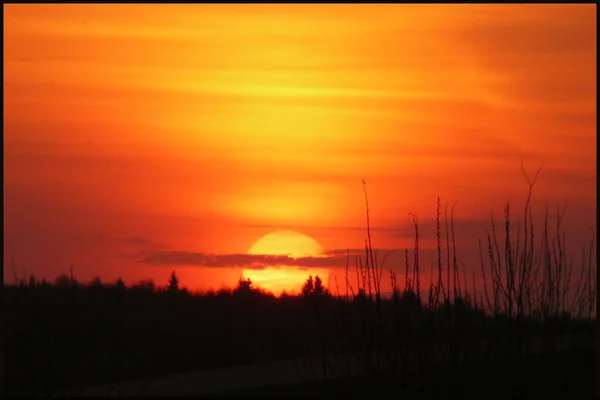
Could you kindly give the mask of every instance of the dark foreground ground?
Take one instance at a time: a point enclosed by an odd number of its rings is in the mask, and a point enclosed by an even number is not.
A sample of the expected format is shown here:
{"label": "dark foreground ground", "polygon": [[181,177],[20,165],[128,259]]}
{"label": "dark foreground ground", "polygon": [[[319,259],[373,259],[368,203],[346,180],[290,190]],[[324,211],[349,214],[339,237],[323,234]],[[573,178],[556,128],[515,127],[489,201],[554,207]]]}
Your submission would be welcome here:
{"label": "dark foreground ground", "polygon": [[351,379],[265,387],[227,392],[210,398],[285,398],[296,397],[326,399],[347,398],[450,398],[496,398],[500,399],[519,398],[529,399],[534,398],[546,399],[550,398],[585,399],[596,398],[596,356],[595,349],[571,351],[553,355],[546,354],[532,356],[523,361],[510,363],[505,362],[484,368],[477,366],[464,367],[456,370],[456,378],[453,379],[451,371],[439,370],[423,376],[416,375],[406,376],[404,390],[394,396],[393,391],[384,389],[382,384],[375,384],[367,379]]}
{"label": "dark foreground ground", "polygon": [[[416,338],[425,346],[441,346],[447,341],[446,332],[449,322],[446,309],[427,310],[416,304],[414,295],[404,296],[401,300],[381,302],[381,313],[374,313],[373,304],[361,299],[347,303],[325,296],[276,298],[251,290],[196,296],[183,292],[158,292],[149,288],[104,287],[99,285],[83,288],[75,286],[59,287],[32,285],[28,287],[4,287],[4,362],[8,378],[4,383],[5,395],[53,394],[66,392],[105,393],[98,389],[113,388],[116,383],[127,388],[115,394],[130,393],[134,395],[201,395],[246,387],[258,387],[275,383],[300,382],[292,364],[284,361],[300,358],[326,350],[330,354],[357,349],[366,342],[367,334],[390,340],[392,334],[409,343]],[[423,376],[403,376],[408,385],[403,393],[447,393],[461,390],[466,393],[490,393],[506,387],[508,383],[520,386],[523,392],[558,394],[570,391],[577,398],[594,390],[594,358],[574,352],[569,355],[537,357],[515,366],[475,367],[457,372],[455,387],[450,388],[448,371],[433,371]],[[498,359],[506,352],[505,340],[509,325],[503,316],[486,317],[482,311],[461,303],[454,306],[456,321],[452,326],[459,345],[477,352],[478,343]],[[233,393],[230,397],[303,396],[335,398],[361,396],[365,398],[375,397],[369,390],[383,385],[353,381],[327,385],[296,385]],[[576,338],[577,347],[581,347],[595,321],[558,320],[548,326],[554,338]],[[523,325],[523,338],[532,339],[550,337],[544,326],[533,320]]]}

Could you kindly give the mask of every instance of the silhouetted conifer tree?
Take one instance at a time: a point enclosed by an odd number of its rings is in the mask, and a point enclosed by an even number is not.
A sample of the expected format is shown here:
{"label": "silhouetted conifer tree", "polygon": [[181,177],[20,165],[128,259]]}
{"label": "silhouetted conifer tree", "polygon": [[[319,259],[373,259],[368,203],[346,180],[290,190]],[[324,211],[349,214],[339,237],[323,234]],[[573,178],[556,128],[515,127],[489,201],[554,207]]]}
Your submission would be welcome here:
{"label": "silhouetted conifer tree", "polygon": [[315,278],[313,293],[314,295],[318,296],[322,296],[326,294],[327,290],[323,285],[322,280],[318,275]]}
{"label": "silhouetted conifer tree", "polygon": [[115,285],[116,288],[120,290],[124,290],[125,288],[125,284],[123,280],[119,277]]}
{"label": "silhouetted conifer tree", "polygon": [[[153,280],[149,279],[151,280],[143,280],[138,283],[138,285],[139,289],[145,291],[150,292],[154,292],[156,288],[155,284],[154,284]],[[172,290],[177,291],[178,289],[178,283],[177,278],[172,275],[169,284],[169,289]],[[171,289],[171,288],[172,283],[173,285],[174,283],[175,289]],[[173,282],[173,278],[175,279]]]}
{"label": "silhouetted conifer tree", "polygon": [[103,287],[103,285],[101,281],[100,277],[95,277],[92,281],[90,285],[90,287],[98,289]]}
{"label": "silhouetted conifer tree", "polygon": [[61,274],[60,276],[56,278],[54,285],[58,288],[62,288],[61,289],[69,287],[71,282],[70,278],[66,275],[65,274]]}
{"label": "silhouetted conifer tree", "polygon": [[252,292],[253,288],[252,286],[253,284],[250,278],[245,279],[241,276],[236,287],[234,290],[234,294],[246,294]]}
{"label": "silhouetted conifer tree", "polygon": [[71,266],[70,271],[69,286],[73,288],[75,288],[79,287],[79,283],[77,281],[74,277],[73,266]]}
{"label": "silhouetted conifer tree", "polygon": [[169,280],[168,287],[167,287],[169,291],[174,292],[180,291],[179,290],[179,281],[174,270],[172,273]]}
{"label": "silhouetted conifer tree", "polygon": [[323,296],[328,294],[328,291],[323,285],[322,279],[317,275],[313,280],[313,277],[309,275],[309,277],[304,284],[301,291],[302,296]]}
{"label": "silhouetted conifer tree", "polygon": [[312,275],[309,275],[309,277],[304,284],[300,293],[304,296],[308,296],[312,294],[314,290],[314,281]]}

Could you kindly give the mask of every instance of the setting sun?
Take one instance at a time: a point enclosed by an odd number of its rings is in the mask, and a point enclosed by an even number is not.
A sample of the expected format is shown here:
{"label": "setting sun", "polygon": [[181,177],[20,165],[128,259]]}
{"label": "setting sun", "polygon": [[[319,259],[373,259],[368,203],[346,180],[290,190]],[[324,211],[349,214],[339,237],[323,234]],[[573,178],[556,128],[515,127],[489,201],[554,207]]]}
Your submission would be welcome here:
{"label": "setting sun", "polygon": [[[319,275],[324,282],[328,282],[329,273],[328,269],[323,268],[287,266],[268,266],[263,269],[243,269],[243,276],[252,280],[254,284],[276,294],[280,294],[284,290],[288,292],[298,292],[309,275],[315,276]],[[279,231],[265,235],[253,244],[247,253],[253,255],[280,255],[292,258],[309,257],[326,257],[323,249],[319,243],[310,236],[294,231]]]}
{"label": "setting sun", "polygon": [[597,11],[592,4],[9,4],[4,6],[3,249],[7,370],[14,371],[4,390],[11,397],[33,395],[232,396],[241,397],[285,394],[399,398],[439,393],[477,398],[500,390],[514,398],[526,393],[578,398],[593,385],[594,328],[597,324]]}

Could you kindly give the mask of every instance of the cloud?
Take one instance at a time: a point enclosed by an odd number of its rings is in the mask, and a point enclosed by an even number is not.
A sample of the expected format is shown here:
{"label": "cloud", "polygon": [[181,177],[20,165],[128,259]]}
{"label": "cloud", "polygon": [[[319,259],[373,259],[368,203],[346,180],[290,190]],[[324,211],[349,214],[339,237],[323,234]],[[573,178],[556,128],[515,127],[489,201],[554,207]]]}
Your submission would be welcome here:
{"label": "cloud", "polygon": [[[365,249],[337,249],[326,252],[325,257],[300,257],[296,258],[285,255],[228,254],[215,254],[185,251],[161,251],[150,253],[136,253],[144,258],[138,260],[140,264],[169,266],[174,265],[185,265],[209,267],[214,268],[241,267],[251,269],[263,269],[270,267],[292,266],[302,269],[313,267],[325,267],[329,268],[345,266],[347,259],[350,265],[354,265],[356,256],[364,256]],[[396,250],[376,249],[373,253],[377,253],[379,257]]]}
{"label": "cloud", "polygon": [[149,239],[141,237],[135,236],[125,239],[125,242],[136,244],[147,245],[152,245],[150,246],[156,245],[156,243]]}
{"label": "cloud", "polygon": [[119,258],[138,259],[152,255],[158,251],[165,250],[167,247],[147,238],[139,236],[133,236],[123,239],[118,239],[121,244],[126,242],[127,248],[120,252],[112,255],[111,257]]}
{"label": "cloud", "polygon": [[146,250],[138,250],[138,251],[126,253],[120,253],[112,255],[112,257],[119,258],[124,258],[137,259],[154,254],[150,251]]}

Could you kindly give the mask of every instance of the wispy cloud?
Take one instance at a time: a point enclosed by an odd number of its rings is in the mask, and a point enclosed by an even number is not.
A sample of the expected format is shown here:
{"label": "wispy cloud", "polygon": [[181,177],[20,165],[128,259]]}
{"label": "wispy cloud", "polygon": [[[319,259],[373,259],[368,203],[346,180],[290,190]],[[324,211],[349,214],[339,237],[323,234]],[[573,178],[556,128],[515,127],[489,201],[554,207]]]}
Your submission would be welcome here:
{"label": "wispy cloud", "polygon": [[[142,264],[167,266],[176,265],[187,265],[219,268],[220,267],[241,267],[251,269],[264,269],[268,267],[295,267],[299,268],[322,267],[341,267],[348,261],[353,265],[356,256],[364,256],[365,249],[337,249],[329,251],[322,257],[293,257],[286,255],[229,254],[215,254],[185,251],[162,251],[150,253],[136,253],[143,257],[137,261]],[[378,249],[373,251],[381,255],[389,254],[395,250]]]}
{"label": "wispy cloud", "polygon": [[138,259],[150,256],[160,251],[166,251],[167,247],[148,238],[140,236],[131,236],[123,239],[119,239],[119,242],[127,244],[127,249],[123,250],[116,254],[111,256],[115,258]]}
{"label": "wispy cloud", "polygon": [[148,245],[155,245],[157,244],[153,241],[149,239],[142,237],[137,236],[133,236],[126,239],[125,240],[126,242],[135,244]]}
{"label": "wispy cloud", "polygon": [[150,255],[154,254],[154,252],[146,250],[138,250],[138,251],[122,253],[115,254],[111,257],[119,258],[138,259],[142,257],[150,256]]}

